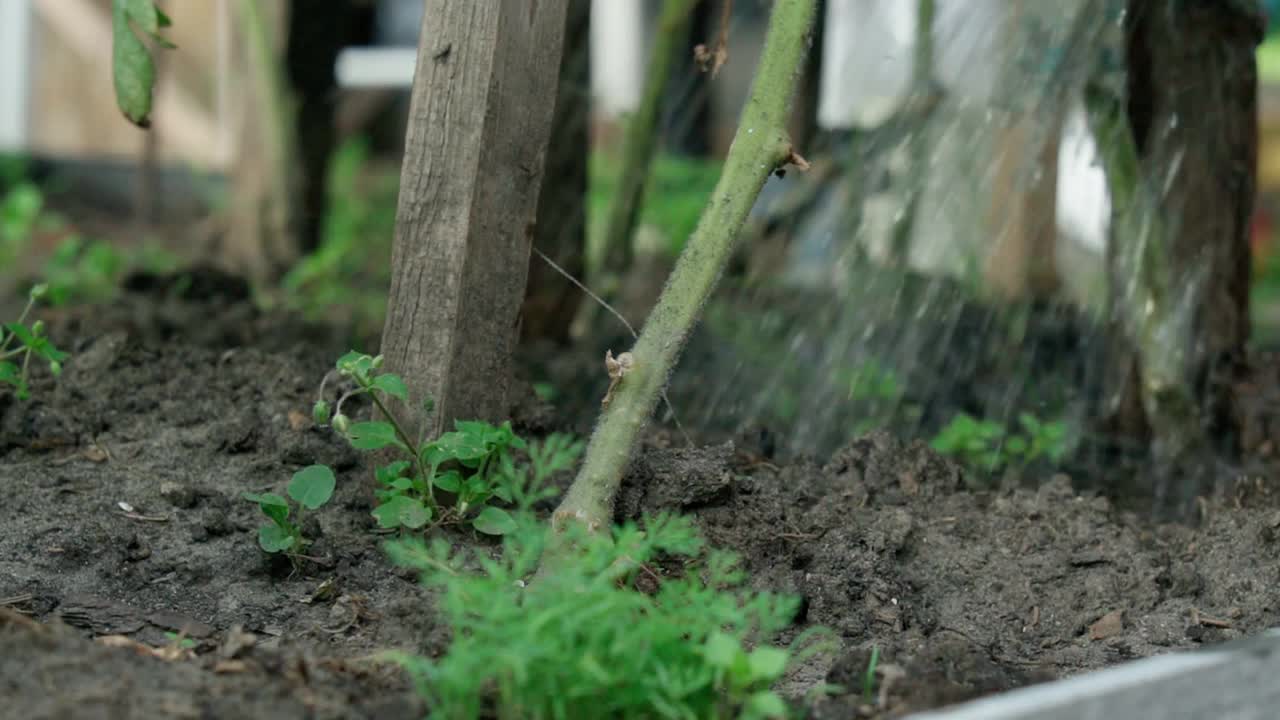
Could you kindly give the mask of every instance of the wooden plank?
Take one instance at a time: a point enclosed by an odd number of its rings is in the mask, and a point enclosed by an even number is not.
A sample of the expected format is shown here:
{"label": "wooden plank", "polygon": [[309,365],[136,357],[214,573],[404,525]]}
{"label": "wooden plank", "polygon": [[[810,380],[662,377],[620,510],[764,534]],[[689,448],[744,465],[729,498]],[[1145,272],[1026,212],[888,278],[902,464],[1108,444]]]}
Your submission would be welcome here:
{"label": "wooden plank", "polygon": [[1157,656],[1054,682],[1030,687],[940,710],[907,716],[904,720],[1092,720],[1121,719],[1200,720],[1208,718],[1231,718],[1235,720],[1273,720],[1280,712],[1280,632],[1277,628],[1259,636],[1201,650]]}
{"label": "wooden plank", "polygon": [[549,139],[569,0],[514,2],[475,2],[471,0],[426,0],[401,180],[388,313],[381,345],[388,369],[403,375],[416,401],[429,396],[436,401],[432,415],[422,419],[430,436],[459,418],[499,420],[507,413],[506,392],[526,279],[537,203]]}

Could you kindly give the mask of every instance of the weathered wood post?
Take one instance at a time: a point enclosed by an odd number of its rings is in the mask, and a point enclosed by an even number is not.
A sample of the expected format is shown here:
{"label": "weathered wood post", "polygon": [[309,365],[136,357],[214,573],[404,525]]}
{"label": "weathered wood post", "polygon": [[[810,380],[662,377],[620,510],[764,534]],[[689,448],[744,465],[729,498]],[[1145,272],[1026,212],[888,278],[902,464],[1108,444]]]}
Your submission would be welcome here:
{"label": "weathered wood post", "polygon": [[[537,215],[539,219],[534,237],[535,246],[565,271],[580,278],[586,271],[586,199],[588,188],[591,111],[590,34],[592,0],[569,0],[565,40],[560,68],[559,88],[556,96],[551,140],[546,165],[546,177],[539,200]],[[527,291],[521,318],[522,340],[546,339],[565,345],[570,339],[570,329],[584,294],[557,270],[535,254],[530,260]]]}
{"label": "weathered wood post", "polygon": [[457,418],[498,419],[506,412],[506,393],[521,306],[557,86],[568,0],[513,2],[475,2],[471,0],[426,0],[411,102],[394,241],[389,305],[381,347],[388,368],[404,376],[414,399],[433,397],[435,409],[423,415],[414,407],[408,415],[430,436]]}
{"label": "weathered wood post", "polygon": [[[1116,335],[1108,409],[1113,430],[1151,442],[1157,498],[1173,509],[1185,509],[1190,499],[1208,489],[1216,470],[1205,458],[1206,450],[1233,455],[1238,437],[1232,385],[1243,365],[1249,330],[1249,226],[1254,198],[1257,151],[1257,73],[1255,50],[1265,33],[1265,17],[1257,0],[1163,3],[1146,0],[1129,0],[1124,18],[1127,77],[1127,128],[1136,153],[1137,171],[1146,181],[1164,233],[1139,245],[1112,238],[1109,261]],[[1135,337],[1134,328],[1151,328]]]}

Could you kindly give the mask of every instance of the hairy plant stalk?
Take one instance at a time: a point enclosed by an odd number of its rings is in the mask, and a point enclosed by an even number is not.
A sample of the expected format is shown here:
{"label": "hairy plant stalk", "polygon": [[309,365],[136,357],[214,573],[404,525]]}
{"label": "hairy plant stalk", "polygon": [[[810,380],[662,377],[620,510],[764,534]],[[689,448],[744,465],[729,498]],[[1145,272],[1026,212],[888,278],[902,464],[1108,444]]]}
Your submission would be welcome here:
{"label": "hairy plant stalk", "polygon": [[553,517],[553,538],[548,551],[552,558],[564,546],[554,541],[567,522],[582,522],[592,529],[609,527],[616,493],[638,437],[649,420],[686,339],[730,257],[740,231],[769,174],[790,162],[803,168],[807,164],[797,155],[785,130],[790,102],[808,44],[808,38],[815,11],[815,0],[778,0],[774,5],[764,49],[742,117],[718,183],[657,304],[631,352],[630,366],[621,378],[591,438],[581,470]]}
{"label": "hairy plant stalk", "polygon": [[610,202],[608,221],[600,254],[603,283],[596,283],[608,292],[631,262],[633,232],[638,218],[657,143],[658,123],[662,103],[680,47],[688,45],[694,9],[699,0],[665,0],[659,20],[644,89],[639,107],[628,122],[624,140],[622,164],[617,188]]}

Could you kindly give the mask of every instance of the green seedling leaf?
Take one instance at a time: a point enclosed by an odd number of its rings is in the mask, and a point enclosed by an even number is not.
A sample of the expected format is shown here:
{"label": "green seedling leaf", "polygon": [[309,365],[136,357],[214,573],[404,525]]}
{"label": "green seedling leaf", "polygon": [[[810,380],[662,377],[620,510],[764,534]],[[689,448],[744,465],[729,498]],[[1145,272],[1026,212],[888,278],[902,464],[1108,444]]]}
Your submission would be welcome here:
{"label": "green seedling leaf", "polygon": [[38,341],[38,346],[35,351],[51,363],[60,363],[69,357],[68,353],[58,349],[46,338],[40,338]]}
{"label": "green seedling leaf", "polygon": [[171,25],[171,21],[149,0],[113,0],[112,10],[113,64],[113,79],[118,107],[129,120],[140,127],[149,127],[155,76],[155,67],[150,52],[138,37],[137,32],[145,33],[163,47],[174,47],[158,35],[160,29]]}
{"label": "green seedling leaf", "polygon": [[770,646],[761,646],[752,650],[748,656],[748,663],[753,681],[771,683],[782,676],[788,665],[790,654],[785,650]]}
{"label": "green seedling leaf", "polygon": [[404,402],[408,402],[408,390],[402,379],[398,376],[393,374],[382,374],[375,378],[372,383],[373,387]]}
{"label": "green seedling leaf", "polygon": [[380,527],[390,529],[401,527],[416,529],[425,526],[431,519],[431,512],[422,502],[416,499],[402,495],[398,495],[390,498],[372,511],[373,517],[377,520]]}
{"label": "green seedling leaf", "polygon": [[21,344],[32,349],[37,345],[38,339],[26,326],[20,323],[12,322],[4,325],[10,334],[18,339]]}
{"label": "green seedling leaf", "polygon": [[485,507],[472,523],[473,527],[479,532],[490,535],[504,535],[515,531],[518,527],[516,521],[503,509],[492,507]]}
{"label": "green seedling leaf", "polygon": [[275,524],[260,526],[258,541],[261,548],[268,553],[275,553],[287,551],[294,546],[295,539],[288,529]]}
{"label": "green seedling leaf", "polygon": [[8,361],[0,361],[0,382],[9,383],[14,385],[18,385],[20,381],[20,369],[18,365]]}
{"label": "green seedling leaf", "polygon": [[397,438],[394,426],[387,422],[375,421],[367,421],[351,424],[348,429],[348,436],[353,448],[364,450],[375,450],[393,446],[408,450],[406,446]]}
{"label": "green seedling leaf", "polygon": [[255,494],[246,492],[241,496],[247,500],[257,503],[262,512],[274,522],[279,525],[285,525],[290,512],[288,502],[282,496],[272,493]]}
{"label": "green seedling leaf", "polygon": [[329,500],[336,485],[336,479],[331,469],[323,465],[311,465],[295,473],[288,486],[287,491],[290,497],[306,508],[312,510],[319,508]]}

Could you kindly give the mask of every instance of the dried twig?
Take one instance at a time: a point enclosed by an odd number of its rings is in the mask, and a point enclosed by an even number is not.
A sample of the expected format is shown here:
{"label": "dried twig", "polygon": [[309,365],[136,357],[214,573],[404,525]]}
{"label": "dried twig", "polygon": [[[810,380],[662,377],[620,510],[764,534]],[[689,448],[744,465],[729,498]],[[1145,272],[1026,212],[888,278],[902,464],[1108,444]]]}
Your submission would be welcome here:
{"label": "dried twig", "polygon": [[719,71],[728,60],[727,44],[729,25],[732,13],[733,0],[723,0],[721,8],[720,28],[713,49],[708,49],[707,44],[698,44],[694,49],[694,58],[702,72],[710,72],[712,79],[716,77]]}

